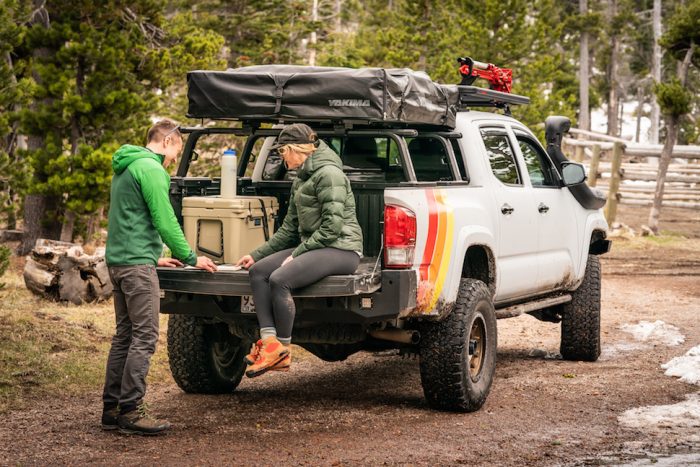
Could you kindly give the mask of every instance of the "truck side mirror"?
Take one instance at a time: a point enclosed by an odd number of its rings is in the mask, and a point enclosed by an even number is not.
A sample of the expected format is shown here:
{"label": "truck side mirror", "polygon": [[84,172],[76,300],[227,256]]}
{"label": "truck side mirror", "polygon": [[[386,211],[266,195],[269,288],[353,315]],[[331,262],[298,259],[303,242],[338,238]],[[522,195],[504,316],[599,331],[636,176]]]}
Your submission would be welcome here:
{"label": "truck side mirror", "polygon": [[584,169],[583,165],[575,162],[566,161],[561,163],[562,171],[562,175],[563,181],[565,186],[577,185],[584,182],[586,179],[585,169]]}

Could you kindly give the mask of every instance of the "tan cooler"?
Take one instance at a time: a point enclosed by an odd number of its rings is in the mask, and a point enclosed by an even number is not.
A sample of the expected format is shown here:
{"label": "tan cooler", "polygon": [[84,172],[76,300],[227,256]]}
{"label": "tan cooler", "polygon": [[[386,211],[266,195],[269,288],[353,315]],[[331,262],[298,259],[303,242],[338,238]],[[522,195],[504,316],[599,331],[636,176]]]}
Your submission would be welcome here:
{"label": "tan cooler", "polygon": [[249,253],[266,241],[264,222],[267,222],[269,236],[273,234],[274,220],[278,210],[278,203],[275,197],[241,196],[224,200],[216,196],[208,197],[183,197],[182,208],[185,236],[192,249],[199,255],[204,255],[221,264],[234,264],[242,256]]}

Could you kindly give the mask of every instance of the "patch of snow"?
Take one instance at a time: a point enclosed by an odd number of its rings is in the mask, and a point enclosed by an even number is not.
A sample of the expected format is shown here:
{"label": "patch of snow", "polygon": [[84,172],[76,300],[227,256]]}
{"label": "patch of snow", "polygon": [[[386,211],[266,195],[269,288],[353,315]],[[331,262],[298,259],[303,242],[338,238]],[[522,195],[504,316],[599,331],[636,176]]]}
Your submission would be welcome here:
{"label": "patch of snow", "polygon": [[669,376],[679,377],[681,381],[691,384],[700,385],[700,345],[692,348],[684,355],[674,358],[665,364],[660,366],[667,371],[664,373]]}
{"label": "patch of snow", "polygon": [[660,320],[654,322],[642,321],[635,325],[629,324],[625,324],[621,326],[622,330],[631,334],[636,339],[642,341],[649,341],[661,343],[670,346],[675,346],[679,345],[685,341],[685,337],[680,332],[679,328],[668,324]]}
{"label": "patch of snow", "polygon": [[696,453],[680,454],[674,454],[669,456],[661,454],[656,454],[648,453],[646,458],[636,460],[630,463],[618,464],[621,467],[634,467],[652,465],[659,467],[676,467],[695,466],[700,465],[700,454]]}
{"label": "patch of snow", "polygon": [[640,407],[628,410],[618,417],[618,419],[621,425],[632,428],[655,432],[669,432],[688,431],[694,433],[693,441],[700,441],[700,398],[700,394],[690,394],[685,401],[676,404],[655,406]]}
{"label": "patch of snow", "polygon": [[618,342],[610,345],[603,346],[599,360],[611,360],[623,354],[642,350],[648,347],[647,345],[639,343],[622,342]]}

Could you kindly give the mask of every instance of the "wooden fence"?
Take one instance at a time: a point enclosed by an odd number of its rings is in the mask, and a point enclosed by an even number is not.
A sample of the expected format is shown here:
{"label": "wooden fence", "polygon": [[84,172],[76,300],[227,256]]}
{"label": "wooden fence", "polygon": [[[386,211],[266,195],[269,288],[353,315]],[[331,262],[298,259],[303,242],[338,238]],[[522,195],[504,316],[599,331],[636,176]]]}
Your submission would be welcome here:
{"label": "wooden fence", "polygon": [[[656,182],[658,170],[658,159],[661,153],[662,145],[644,145],[605,135],[576,129],[570,131],[586,139],[564,138],[564,150],[572,159],[583,163],[588,168],[588,184],[607,192],[608,201],[604,210],[609,223],[615,222],[618,204],[626,204],[651,206],[656,188]],[[664,206],[694,209],[700,209],[700,146],[689,146],[677,145],[673,152],[673,158],[667,173],[663,202]]]}

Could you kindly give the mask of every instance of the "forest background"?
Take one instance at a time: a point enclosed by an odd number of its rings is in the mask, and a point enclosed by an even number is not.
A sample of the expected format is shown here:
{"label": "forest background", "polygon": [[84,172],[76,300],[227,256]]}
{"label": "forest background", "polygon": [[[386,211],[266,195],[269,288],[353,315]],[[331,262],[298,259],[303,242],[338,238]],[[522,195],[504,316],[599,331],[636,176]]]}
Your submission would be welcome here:
{"label": "forest background", "polygon": [[[221,69],[258,64],[406,67],[427,72],[436,82],[458,83],[457,56],[467,56],[514,70],[513,92],[531,97],[532,104],[515,110],[515,116],[537,130],[550,114],[567,115],[578,128],[591,129],[591,109],[601,109],[607,114],[607,134],[619,136],[625,107],[651,120],[650,134],[640,135],[649,142],[699,143],[700,55],[694,51],[700,39],[700,0],[486,0],[477,2],[462,0],[160,0],[71,0],[0,0],[0,229],[24,228],[24,238],[18,254],[27,254],[37,238],[91,241],[98,237],[108,208],[112,153],[123,143],[144,144],[145,131],[156,117],[169,117],[191,126],[202,122],[186,120],[186,72],[195,69]],[[638,118],[636,138],[640,139]]]}

